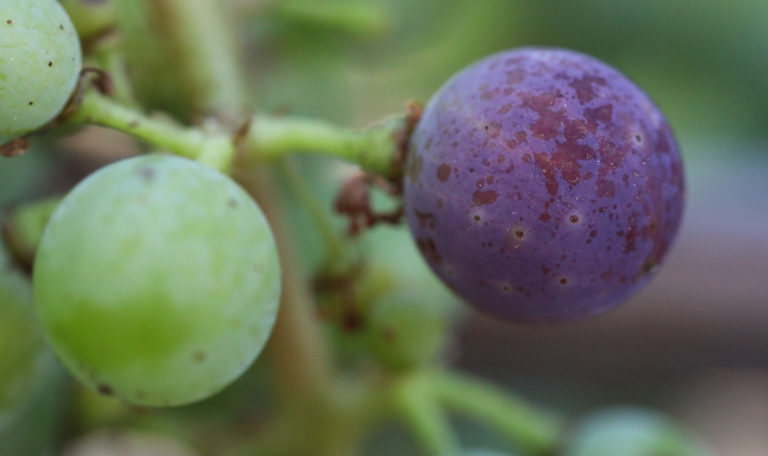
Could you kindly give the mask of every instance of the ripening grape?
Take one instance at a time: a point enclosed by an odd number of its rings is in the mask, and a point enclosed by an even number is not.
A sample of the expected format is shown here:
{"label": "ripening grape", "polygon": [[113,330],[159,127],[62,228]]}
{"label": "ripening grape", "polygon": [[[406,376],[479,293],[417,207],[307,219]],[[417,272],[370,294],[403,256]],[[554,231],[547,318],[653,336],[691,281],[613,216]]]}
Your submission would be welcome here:
{"label": "ripening grape", "polygon": [[661,414],[648,410],[633,408],[609,408],[593,414],[583,419],[566,442],[564,456],[704,456],[710,454],[699,444],[676,425]]}
{"label": "ripening grape", "polygon": [[0,144],[43,126],[59,113],[73,92],[81,67],[81,52],[77,34],[67,14],[56,0],[0,0]]}
{"label": "ripening grape", "polygon": [[410,229],[423,255],[440,278],[478,310],[506,319],[524,322],[551,322],[577,319],[613,308],[648,281],[661,263],[678,230],[683,206],[684,180],[681,159],[667,121],[649,98],[620,72],[591,57],[563,49],[525,48],[493,55],[470,66],[449,80],[430,101],[412,138],[404,179],[406,212]]}
{"label": "ripening grape", "polygon": [[153,406],[185,404],[212,395],[239,376],[262,350],[276,317],[280,286],[280,270],[274,241],[264,216],[252,199],[233,181],[217,171],[190,160],[161,155],[133,158],[109,165],[81,182],[63,201],[51,217],[38,250],[34,272],[34,293],[40,321],[47,339],[68,368],[84,383],[103,393],[112,394],[128,402]]}
{"label": "ripening grape", "polygon": [[413,368],[426,364],[435,358],[442,346],[447,326],[446,310],[439,305],[423,298],[417,293],[403,291],[388,294],[379,298],[372,303],[366,330],[372,352],[376,360],[385,366],[397,370]]}

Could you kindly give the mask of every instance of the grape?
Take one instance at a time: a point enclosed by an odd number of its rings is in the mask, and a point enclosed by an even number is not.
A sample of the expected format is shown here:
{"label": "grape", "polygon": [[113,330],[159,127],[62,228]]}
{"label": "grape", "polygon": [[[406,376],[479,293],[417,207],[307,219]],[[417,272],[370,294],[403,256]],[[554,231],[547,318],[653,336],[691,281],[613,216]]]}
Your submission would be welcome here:
{"label": "grape", "polygon": [[24,455],[43,454],[51,445],[54,425],[58,412],[61,378],[59,367],[52,354],[46,348],[35,320],[31,285],[26,277],[15,269],[13,260],[0,242],[0,455]]}
{"label": "grape", "polygon": [[116,5],[114,0],[60,0],[61,4],[67,12],[73,23],[80,37],[84,40],[95,37],[107,31],[111,28],[115,26]]}
{"label": "grape", "polygon": [[441,279],[475,308],[494,316],[518,322],[554,322],[578,319],[612,309],[649,280],[663,260],[678,230],[683,206],[684,182],[682,162],[666,119],[643,92],[618,71],[589,56],[564,49],[524,48],[495,54],[468,67],[449,80],[429,102],[411,140],[404,181],[407,222],[423,255]]}
{"label": "grape", "polygon": [[155,406],[186,404],[214,394],[239,376],[261,351],[275,321],[280,290],[280,269],[275,245],[265,218],[253,200],[227,176],[194,161],[161,155],[128,159],[105,167],[83,181],[65,198],[50,219],[39,248],[34,269],[35,300],[44,334],[65,365],[87,386],[131,403]]}
{"label": "grape", "polygon": [[59,113],[73,92],[81,66],[81,51],[76,31],[64,10],[55,0],[0,0],[0,89],[0,144],[43,126]]}
{"label": "grape", "polygon": [[447,325],[444,309],[428,300],[422,300],[418,293],[396,292],[385,295],[373,302],[366,331],[370,341],[372,352],[377,360],[385,366],[397,370],[413,368],[427,363],[435,357],[442,345]]}
{"label": "grape", "polygon": [[36,361],[44,346],[35,322],[31,287],[28,281],[13,268],[12,259],[0,242],[0,424],[1,426],[3,412],[12,409],[28,392],[30,381],[36,370]]}
{"label": "grape", "polygon": [[610,408],[591,415],[582,420],[568,440],[565,449],[564,456],[702,456],[708,454],[702,447],[670,421],[659,413],[647,410],[634,408]]}

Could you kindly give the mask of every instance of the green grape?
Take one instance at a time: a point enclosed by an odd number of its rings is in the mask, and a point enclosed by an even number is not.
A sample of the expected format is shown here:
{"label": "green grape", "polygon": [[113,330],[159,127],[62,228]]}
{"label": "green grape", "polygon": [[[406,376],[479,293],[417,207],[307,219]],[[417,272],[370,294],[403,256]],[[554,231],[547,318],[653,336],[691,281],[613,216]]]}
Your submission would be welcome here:
{"label": "green grape", "polygon": [[43,126],[59,113],[73,92],[81,67],[81,51],[77,34],[67,14],[56,0],[0,0],[0,144]]}
{"label": "green grape", "polygon": [[116,18],[116,6],[114,0],[59,0],[71,19],[79,35],[83,40],[97,36],[115,26]]}
{"label": "green grape", "polygon": [[582,420],[568,440],[563,455],[570,456],[702,456],[709,454],[696,441],[663,415],[653,411],[635,408],[609,408],[590,415]]}
{"label": "green grape", "polygon": [[38,245],[42,237],[44,229],[50,216],[61,201],[61,197],[56,196],[46,198],[21,207],[10,214],[4,225],[4,233],[8,246],[17,258],[22,260],[27,265],[31,265]]}
{"label": "green grape", "polygon": [[86,385],[131,403],[155,406],[182,405],[213,395],[240,375],[262,350],[275,321],[280,291],[280,268],[274,240],[262,212],[252,199],[227,176],[196,162],[171,156],[159,155],[128,159],[108,166],[88,177],[67,195],[51,217],[38,250],[34,272],[34,292],[39,318],[46,338],[67,367]]}
{"label": "green grape", "polygon": [[0,242],[0,455],[40,455],[50,447],[55,422],[58,416],[61,378],[59,367],[52,355],[46,348],[35,320],[31,285],[25,276],[16,270],[8,253]]}
{"label": "green grape", "polygon": [[18,272],[14,270],[10,257],[3,245],[0,251],[0,423],[5,412],[12,410],[26,394],[30,384],[29,379],[34,376],[38,355],[44,346],[35,321],[31,287],[28,281]]}
{"label": "green grape", "polygon": [[387,294],[373,302],[366,331],[371,345],[372,352],[376,359],[385,366],[397,370],[413,368],[433,360],[442,346],[447,325],[445,312],[440,306],[428,301],[422,300],[420,296],[406,291]]}

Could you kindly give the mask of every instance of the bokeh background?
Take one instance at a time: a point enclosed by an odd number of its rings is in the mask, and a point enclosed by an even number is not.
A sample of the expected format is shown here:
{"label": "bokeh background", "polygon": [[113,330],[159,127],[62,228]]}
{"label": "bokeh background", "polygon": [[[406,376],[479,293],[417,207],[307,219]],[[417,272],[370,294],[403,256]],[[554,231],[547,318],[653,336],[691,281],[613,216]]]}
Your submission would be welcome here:
{"label": "bokeh background", "polygon": [[[333,0],[335,14],[292,7],[292,1],[227,0],[238,19],[255,107],[267,111],[316,116],[361,127],[402,110],[407,99],[426,101],[439,85],[460,68],[490,53],[517,46],[540,45],[572,48],[595,56],[615,66],[643,87],[664,111],[676,133],[686,162],[688,204],[680,236],[665,266],[649,286],[616,311],[599,318],[562,327],[514,327],[467,311],[456,331],[447,357],[458,367],[510,387],[541,406],[574,415],[607,404],[636,404],[660,408],[701,435],[718,456],[761,456],[768,454],[768,289],[768,43],[765,33],[768,4],[765,0],[559,0]],[[41,143],[26,157],[0,161],[0,204],[4,209],[28,198],[66,188],[106,160],[133,152],[134,145],[118,135],[90,129],[57,144]],[[343,167],[313,159],[301,167],[306,179],[316,185],[329,205]],[[307,230],[296,233],[305,245],[307,262],[316,261],[317,234]],[[465,424],[465,439],[486,445],[495,438]]]}

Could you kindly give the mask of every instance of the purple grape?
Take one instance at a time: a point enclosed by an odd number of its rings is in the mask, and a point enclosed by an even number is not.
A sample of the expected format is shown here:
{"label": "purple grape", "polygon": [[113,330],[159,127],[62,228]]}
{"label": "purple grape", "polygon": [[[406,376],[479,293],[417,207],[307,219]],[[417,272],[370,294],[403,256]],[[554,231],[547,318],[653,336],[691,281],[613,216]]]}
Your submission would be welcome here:
{"label": "purple grape", "polygon": [[613,308],[647,282],[660,265],[678,230],[684,202],[684,175],[678,148],[665,118],[646,95],[620,72],[589,56],[563,49],[524,48],[495,54],[468,67],[449,80],[429,102],[411,140],[404,181],[406,213],[410,229],[422,253],[438,276],[476,309],[501,318],[523,322],[551,322],[573,320]]}

